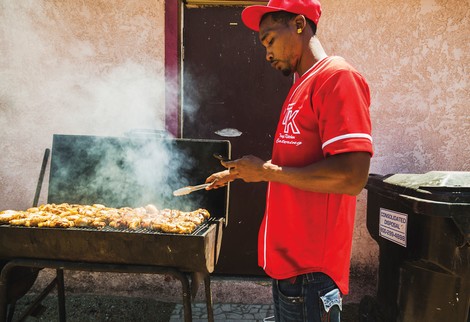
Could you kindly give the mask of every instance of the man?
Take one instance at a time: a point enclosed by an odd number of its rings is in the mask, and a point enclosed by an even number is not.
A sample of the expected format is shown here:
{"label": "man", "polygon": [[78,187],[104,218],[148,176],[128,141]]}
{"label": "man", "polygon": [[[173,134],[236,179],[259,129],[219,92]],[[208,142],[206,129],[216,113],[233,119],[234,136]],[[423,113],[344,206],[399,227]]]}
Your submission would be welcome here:
{"label": "man", "polygon": [[268,185],[265,215],[259,231],[258,263],[273,280],[273,295],[276,321],[339,321],[342,295],[348,293],[350,256],[355,212],[356,195],[360,193],[367,181],[372,148],[371,128],[369,113],[370,97],[368,85],[363,77],[341,57],[327,56],[316,34],[316,29],[321,13],[321,6],[318,0],[272,0],[265,6],[258,5],[247,7],[242,13],[242,19],[246,26],[259,32],[259,38],[266,51],[266,58],[272,67],[287,75],[296,73],[298,77],[284,102],[274,140],[272,159],[267,162],[251,155],[232,161],[221,162],[227,170],[211,175],[205,182],[212,183],[207,189],[219,188],[236,179],[252,182],[267,181]]}

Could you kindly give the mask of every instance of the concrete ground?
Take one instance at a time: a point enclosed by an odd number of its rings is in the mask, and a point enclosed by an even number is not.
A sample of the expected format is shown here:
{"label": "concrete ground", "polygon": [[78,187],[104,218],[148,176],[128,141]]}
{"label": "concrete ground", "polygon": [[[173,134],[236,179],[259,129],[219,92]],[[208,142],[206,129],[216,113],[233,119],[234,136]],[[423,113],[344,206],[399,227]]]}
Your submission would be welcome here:
{"label": "concrete ground", "polygon": [[[163,275],[83,272],[72,272],[64,271],[66,314],[67,321],[77,322],[98,321],[160,321],[170,322],[183,321],[182,290],[179,281],[171,277]],[[211,288],[214,317],[216,321],[274,321],[267,318],[273,315],[273,310],[271,296],[271,282],[269,278],[253,277],[241,277],[211,276]],[[359,303],[363,296],[375,294],[375,279],[366,276],[356,277],[352,276],[350,286],[350,294],[344,298],[344,305],[342,317],[343,322],[359,322],[358,311]],[[25,309],[53,278],[56,272],[52,270],[44,269],[40,273],[38,278],[32,289],[22,298],[17,303],[13,322],[17,320]],[[25,321],[58,321],[58,308],[55,290],[42,301],[43,308],[36,317],[30,316]],[[207,321],[207,313],[205,301],[204,288],[201,283],[192,305],[192,317],[194,322]]]}
{"label": "concrete ground", "polygon": [[[158,301],[151,299],[88,295],[68,295],[66,299],[66,321],[71,322],[94,322],[105,321],[128,322],[152,321],[159,322],[178,322],[184,320],[183,308],[181,304]],[[213,308],[214,320],[218,322],[224,321],[229,322],[253,322],[274,321],[272,304],[254,304],[216,303]],[[29,322],[40,321],[59,321],[56,295],[51,295],[42,302],[43,310],[37,317],[29,316],[25,321]],[[358,311],[358,304],[349,303],[344,305],[342,316],[342,322],[359,322]],[[207,312],[205,303],[194,303],[192,307],[192,316],[193,322],[207,321]],[[29,303],[33,300],[33,296],[27,295],[18,302],[14,319],[16,321]]]}

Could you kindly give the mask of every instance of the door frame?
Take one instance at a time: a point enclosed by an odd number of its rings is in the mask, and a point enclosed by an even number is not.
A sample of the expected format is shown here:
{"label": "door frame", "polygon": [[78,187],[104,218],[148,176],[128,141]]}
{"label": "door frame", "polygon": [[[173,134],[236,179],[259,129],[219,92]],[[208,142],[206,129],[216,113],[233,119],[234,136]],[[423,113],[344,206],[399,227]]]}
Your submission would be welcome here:
{"label": "door frame", "polygon": [[183,5],[196,7],[201,6],[234,6],[263,5],[269,2],[264,0],[253,0],[249,1],[245,0],[182,0],[178,1],[172,0],[165,0],[164,30],[165,39],[164,43],[165,49],[165,60],[164,64],[165,70],[165,128],[168,133],[175,137],[182,138],[182,87],[183,59],[182,55],[183,49],[182,37],[183,31]]}

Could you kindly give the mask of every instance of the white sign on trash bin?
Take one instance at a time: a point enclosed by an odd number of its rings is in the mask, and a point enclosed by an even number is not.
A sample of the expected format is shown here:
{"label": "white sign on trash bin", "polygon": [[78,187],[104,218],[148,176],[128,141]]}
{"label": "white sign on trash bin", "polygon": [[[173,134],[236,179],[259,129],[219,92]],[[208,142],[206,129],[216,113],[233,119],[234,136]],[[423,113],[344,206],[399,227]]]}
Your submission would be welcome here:
{"label": "white sign on trash bin", "polygon": [[379,236],[404,247],[407,247],[407,230],[408,216],[407,214],[401,213],[383,208],[380,208],[379,232]]}

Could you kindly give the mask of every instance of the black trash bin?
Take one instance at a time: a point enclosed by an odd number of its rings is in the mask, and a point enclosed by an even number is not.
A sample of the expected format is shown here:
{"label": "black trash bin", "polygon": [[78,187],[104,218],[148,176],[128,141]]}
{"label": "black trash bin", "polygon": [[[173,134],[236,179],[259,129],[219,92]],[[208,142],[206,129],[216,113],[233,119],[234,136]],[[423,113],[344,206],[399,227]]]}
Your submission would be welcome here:
{"label": "black trash bin", "polygon": [[377,294],[376,298],[366,297],[361,302],[360,311],[361,321],[448,322],[467,322],[469,318],[470,292],[470,172],[449,172],[433,171],[423,174],[397,174],[384,176],[370,175],[366,187],[368,191],[367,204],[367,227],[370,234],[379,246],[379,260]]}

